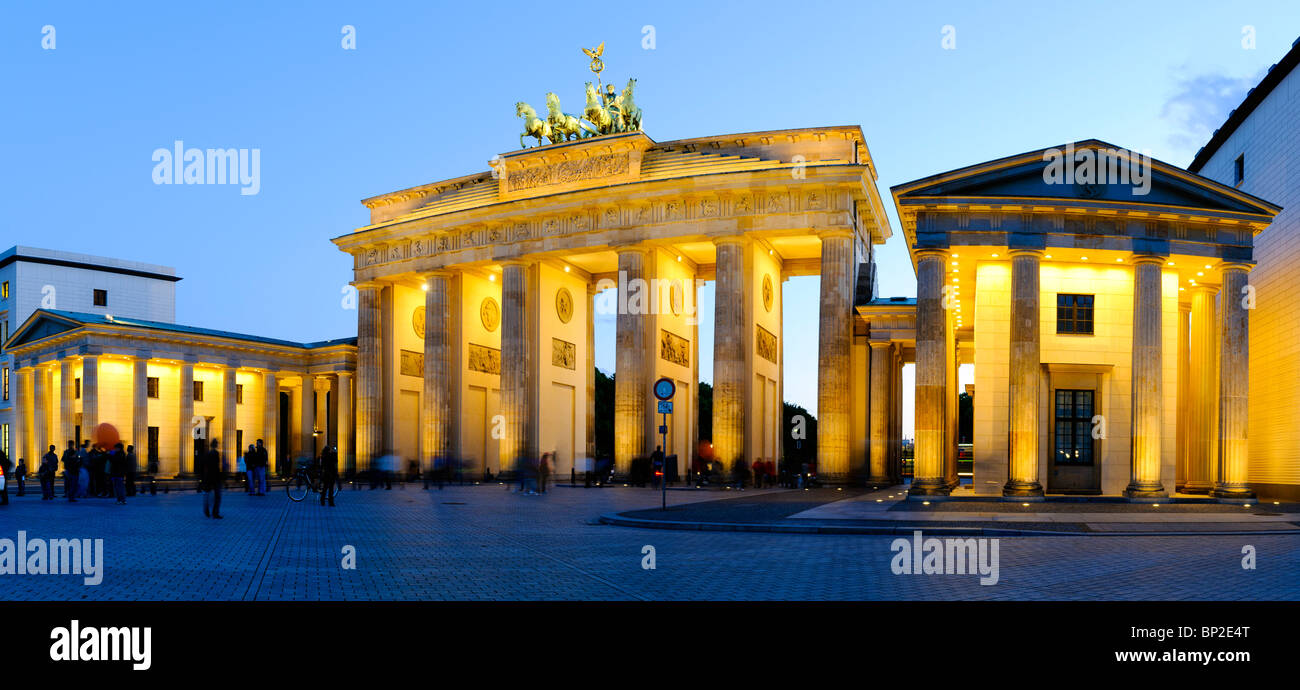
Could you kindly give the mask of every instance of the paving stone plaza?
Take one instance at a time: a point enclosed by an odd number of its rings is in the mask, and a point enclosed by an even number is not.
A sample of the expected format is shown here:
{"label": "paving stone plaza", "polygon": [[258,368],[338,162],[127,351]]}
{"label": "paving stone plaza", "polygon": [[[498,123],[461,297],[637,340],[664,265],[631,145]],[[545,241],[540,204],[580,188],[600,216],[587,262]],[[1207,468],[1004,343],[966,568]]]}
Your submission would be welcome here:
{"label": "paving stone plaza", "polygon": [[[599,524],[599,516],[657,508],[661,494],[650,489],[557,487],[540,496],[525,496],[497,484],[423,490],[416,484],[390,490],[349,490],[334,508],[288,501],[282,489],[257,498],[234,490],[224,494],[223,521],[204,518],[198,493],[182,492],[133,497],[124,508],[109,499],[43,502],[29,494],[0,509],[0,538],[16,539],[19,529],[29,538],[103,538],[103,583],[88,587],[78,575],[8,576],[0,599],[80,601],[163,600],[211,601],[268,600],[653,600],[1294,600],[1300,597],[1300,537],[1293,533],[1156,536],[1001,536],[999,582],[986,587],[973,575],[894,575],[890,568],[892,535],[795,534],[643,529]],[[718,512],[726,501],[748,501],[795,492],[750,490],[740,496],[718,491],[669,491],[670,505]],[[1254,570],[1242,569],[1242,548],[1253,545],[1258,559]],[[643,569],[643,546],[654,546],[655,569]],[[355,547],[356,569],[343,568],[344,546]]]}

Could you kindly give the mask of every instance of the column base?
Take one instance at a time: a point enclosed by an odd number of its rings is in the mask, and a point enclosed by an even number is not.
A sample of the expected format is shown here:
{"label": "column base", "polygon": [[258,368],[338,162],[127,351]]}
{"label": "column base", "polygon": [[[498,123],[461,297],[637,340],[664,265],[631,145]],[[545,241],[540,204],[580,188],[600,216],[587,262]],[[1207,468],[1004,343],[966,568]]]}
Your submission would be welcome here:
{"label": "column base", "polygon": [[1168,494],[1161,483],[1157,482],[1139,482],[1135,481],[1130,483],[1123,493],[1124,496],[1133,499],[1146,499],[1167,498]]}
{"label": "column base", "polygon": [[1040,483],[1036,481],[1029,482],[1016,480],[1010,480],[1003,486],[1002,495],[1005,497],[1044,497],[1044,491]]}
{"label": "column base", "polygon": [[1251,500],[1256,498],[1255,492],[1245,485],[1241,484],[1216,484],[1210,493],[1215,498],[1232,501],[1233,500]]}
{"label": "column base", "polygon": [[945,496],[949,494],[951,490],[951,486],[945,478],[933,478],[931,479],[914,479],[908,492],[909,496],[913,495],[918,496]]}
{"label": "column base", "polygon": [[1208,482],[1188,482],[1180,489],[1182,493],[1191,494],[1207,494],[1211,493],[1213,486]]}

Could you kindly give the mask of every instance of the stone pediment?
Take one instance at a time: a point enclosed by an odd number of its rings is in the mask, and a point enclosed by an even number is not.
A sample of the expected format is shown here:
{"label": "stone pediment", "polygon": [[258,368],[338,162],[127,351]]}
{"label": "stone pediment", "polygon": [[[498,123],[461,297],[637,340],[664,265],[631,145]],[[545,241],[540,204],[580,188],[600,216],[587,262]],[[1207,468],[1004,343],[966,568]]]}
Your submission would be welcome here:
{"label": "stone pediment", "polygon": [[1096,140],[1089,140],[1026,153],[944,173],[894,187],[894,198],[902,205],[926,201],[964,204],[1009,203],[1019,200],[1029,200],[1045,205],[1061,199],[1061,206],[1071,206],[1071,201],[1092,206],[1109,205],[1167,207],[1180,213],[1200,211],[1272,216],[1279,209],[1265,201],[1149,157]]}
{"label": "stone pediment", "polygon": [[10,338],[4,345],[6,350],[28,343],[33,342],[76,329],[84,325],[78,321],[43,310],[37,310]]}

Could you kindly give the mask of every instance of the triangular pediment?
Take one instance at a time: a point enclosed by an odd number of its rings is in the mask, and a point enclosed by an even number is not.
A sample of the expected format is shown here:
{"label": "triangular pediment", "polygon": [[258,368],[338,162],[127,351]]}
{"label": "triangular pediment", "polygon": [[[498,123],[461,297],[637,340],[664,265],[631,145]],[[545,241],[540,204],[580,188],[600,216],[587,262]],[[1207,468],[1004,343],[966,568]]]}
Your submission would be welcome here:
{"label": "triangular pediment", "polygon": [[4,345],[7,351],[27,343],[38,341],[49,337],[81,327],[85,324],[70,317],[46,310],[37,310],[26,320]]}
{"label": "triangular pediment", "polygon": [[901,202],[922,199],[950,199],[965,203],[1023,200],[1049,204],[1058,199],[1064,205],[1081,202],[1123,205],[1166,206],[1186,214],[1189,210],[1273,216],[1281,209],[1266,201],[1162,162],[1104,142],[1090,140],[1022,154],[944,173],[894,187],[895,198]]}

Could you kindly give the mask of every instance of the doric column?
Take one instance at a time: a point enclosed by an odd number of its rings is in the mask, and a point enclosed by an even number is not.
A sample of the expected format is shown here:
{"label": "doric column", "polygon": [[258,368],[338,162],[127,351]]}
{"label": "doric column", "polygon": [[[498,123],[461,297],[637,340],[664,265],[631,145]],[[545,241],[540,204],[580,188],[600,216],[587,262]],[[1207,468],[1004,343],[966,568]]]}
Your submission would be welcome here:
{"label": "doric column", "polygon": [[11,449],[14,455],[11,459],[15,464],[18,457],[24,458],[28,455],[33,433],[33,421],[32,368],[24,367],[14,371],[12,377],[12,387],[11,396],[14,401],[15,421],[12,431]]}
{"label": "doric column", "polygon": [[309,374],[304,374],[300,377],[300,394],[299,398],[300,414],[299,446],[301,458],[314,458],[317,453],[314,444],[315,416],[314,380],[315,377]]}
{"label": "doric column", "polygon": [[148,411],[148,383],[147,358],[138,357],[133,360],[132,387],[132,427],[130,444],[135,447],[137,470],[143,470],[147,468],[148,455],[148,428],[149,424]]}
{"label": "doric column", "polygon": [[1038,250],[1015,249],[1010,252],[1012,265],[1011,278],[1009,376],[1009,474],[1002,495],[1020,497],[1043,496],[1043,489],[1039,480],[1040,314],[1040,260],[1042,252]]}
{"label": "doric column", "polygon": [[356,410],[356,470],[361,471],[369,470],[373,461],[382,452],[383,430],[381,415],[382,374],[381,349],[383,345],[381,335],[380,297],[381,285],[368,283],[358,285],[358,352]]}
{"label": "doric column", "polygon": [[[30,444],[32,449],[26,457],[30,469],[35,470],[39,465],[39,458],[48,450],[50,414],[49,412],[51,375],[50,370],[45,367],[36,367],[33,372],[33,430]],[[17,458],[10,458],[15,464]]]}
{"label": "doric column", "polygon": [[1187,479],[1189,451],[1191,435],[1189,419],[1192,392],[1190,358],[1190,304],[1179,303],[1178,338],[1177,420],[1176,431],[1176,468],[1175,485],[1177,491],[1184,492]]}
{"label": "doric column", "polygon": [[267,473],[277,472],[279,468],[278,447],[277,441],[280,417],[279,404],[279,386],[276,374],[268,371],[263,373],[262,380],[263,406],[262,432],[260,437],[267,452],[268,464]]}
{"label": "doric column", "polygon": [[947,312],[943,290],[947,252],[939,249],[921,249],[916,252],[918,283],[916,330],[914,477],[909,494],[918,495],[947,495],[950,490],[944,467],[946,437],[945,426],[946,376],[947,372],[946,329]]}
{"label": "doric column", "polygon": [[237,446],[236,417],[237,413],[236,372],[234,368],[227,366],[222,368],[222,410],[221,433],[219,444],[223,466],[226,470],[232,472],[236,470],[236,461],[242,450]]}
{"label": "doric column", "polygon": [[820,313],[819,318],[817,476],[828,481],[844,481],[849,479],[851,420],[851,384],[852,310],[854,271],[854,242],[852,230],[835,230],[821,233]]}
{"label": "doric column", "polygon": [[615,423],[615,468],[618,475],[625,476],[629,473],[632,459],[645,453],[645,404],[648,392],[645,367],[646,351],[646,333],[650,300],[657,296],[650,294],[645,278],[645,250],[638,246],[618,249],[619,286],[618,313],[616,323]]}
{"label": "doric column", "polygon": [[194,401],[193,397],[194,365],[188,362],[180,364],[178,393],[179,401],[178,426],[179,435],[178,440],[179,447],[177,464],[174,470],[180,474],[190,474],[194,471],[193,459],[195,446],[193,433]]}
{"label": "doric column", "polygon": [[339,371],[337,375],[337,386],[338,396],[336,408],[337,412],[337,450],[340,463],[340,470],[355,470],[355,457],[353,456],[352,435],[353,377],[351,372]]}
{"label": "doric column", "polygon": [[893,358],[891,342],[870,342],[869,407],[869,476],[866,484],[883,486],[891,484],[889,462],[889,433],[891,425],[891,402]]}
{"label": "doric column", "polygon": [[595,392],[596,384],[594,358],[595,344],[595,330],[594,326],[595,300],[599,291],[595,283],[588,283],[587,287],[586,358],[586,456],[593,464],[596,457],[595,411]]}
{"label": "doric column", "polygon": [[452,384],[449,367],[449,359],[453,345],[450,341],[448,324],[449,314],[449,290],[450,276],[444,272],[435,272],[426,278],[423,390],[423,470],[429,471],[446,463],[450,456],[453,427],[451,408]]}
{"label": "doric column", "polygon": [[1124,494],[1134,499],[1167,496],[1161,480],[1162,391],[1162,267],[1166,261],[1158,256],[1139,256],[1134,259],[1134,280],[1131,405],[1132,416],[1131,433],[1132,454],[1131,481]]}
{"label": "doric column", "polygon": [[68,441],[75,440],[76,431],[75,408],[76,393],[75,388],[75,362],[70,358],[65,357],[60,362],[60,393],[59,397],[60,413],[60,420],[59,437],[56,442],[57,450],[60,455],[65,448]]}
{"label": "doric column", "polygon": [[1214,286],[1197,285],[1191,288],[1192,294],[1190,313],[1190,395],[1188,403],[1188,449],[1185,482],[1182,490],[1187,493],[1200,494],[1209,493],[1212,488],[1218,453],[1219,397],[1218,393],[1219,373],[1217,352],[1218,344],[1218,328],[1215,303],[1217,290]]}
{"label": "doric column", "polygon": [[712,422],[712,440],[714,456],[728,472],[744,454],[745,414],[748,406],[745,397],[747,378],[745,353],[751,347],[746,332],[744,274],[745,238],[735,236],[716,239],[714,354],[714,372]]}
{"label": "doric column", "polygon": [[900,344],[892,348],[890,379],[891,383],[890,406],[890,428],[888,440],[890,456],[890,474],[894,484],[902,483],[902,428],[903,406],[902,395],[903,391],[902,378],[902,372],[904,363]]}
{"label": "doric column", "polygon": [[92,445],[95,441],[95,431],[99,423],[99,399],[98,356],[84,356],[82,362],[82,426],[83,438],[91,440]]}
{"label": "doric column", "polygon": [[1252,499],[1255,495],[1248,485],[1248,441],[1247,432],[1249,377],[1248,358],[1248,310],[1246,301],[1247,279],[1250,266],[1243,264],[1227,264],[1222,266],[1223,286],[1220,309],[1221,319],[1220,377],[1219,384],[1220,396],[1219,455],[1218,470],[1212,494],[1218,498],[1238,499]]}
{"label": "doric column", "polygon": [[521,262],[509,262],[503,265],[502,280],[501,347],[502,351],[500,404],[505,421],[504,435],[500,445],[503,468],[520,469],[531,447],[528,436],[532,405],[529,394],[528,377],[532,362],[527,314],[528,300],[528,264]]}

